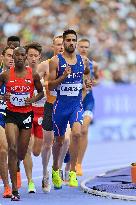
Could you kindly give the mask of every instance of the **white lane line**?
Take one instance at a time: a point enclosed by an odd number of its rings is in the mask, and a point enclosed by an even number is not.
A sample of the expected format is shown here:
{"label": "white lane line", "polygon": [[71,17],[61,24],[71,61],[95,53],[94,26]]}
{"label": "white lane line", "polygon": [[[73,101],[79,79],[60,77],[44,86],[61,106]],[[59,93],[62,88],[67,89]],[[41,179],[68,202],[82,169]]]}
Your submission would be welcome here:
{"label": "white lane line", "polygon": [[[84,193],[92,194],[92,195],[104,197],[115,199],[125,200],[130,201],[136,201],[136,196],[131,196],[116,194],[107,192],[103,192],[95,190],[92,189],[86,186],[86,182],[87,183],[91,180],[95,179],[95,177],[90,177],[81,182],[81,187]],[[100,174],[99,176],[103,176],[107,174],[105,172],[104,174]],[[121,167],[119,169],[123,168],[125,167]],[[111,170],[110,170],[111,172],[113,171]]]}

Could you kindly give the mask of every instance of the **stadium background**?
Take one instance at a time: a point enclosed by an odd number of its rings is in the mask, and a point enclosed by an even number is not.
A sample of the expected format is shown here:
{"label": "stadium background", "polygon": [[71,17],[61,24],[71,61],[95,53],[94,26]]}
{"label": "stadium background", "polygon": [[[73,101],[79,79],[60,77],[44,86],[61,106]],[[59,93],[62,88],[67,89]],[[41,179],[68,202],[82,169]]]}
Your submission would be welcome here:
{"label": "stadium background", "polygon": [[[79,38],[84,37],[89,39],[91,43],[90,53],[90,57],[98,62],[100,77],[100,84],[94,90],[94,94],[96,98],[96,103],[94,123],[90,128],[90,132],[89,133],[92,140],[129,139],[136,138],[136,100],[135,93],[136,89],[135,85],[136,81],[136,0],[96,0],[98,1],[88,0],[84,1],[80,0],[35,0],[31,1],[27,0],[0,0],[0,49],[1,51],[6,44],[6,38],[11,35],[16,35],[20,36],[22,45],[30,41],[39,41],[43,46],[43,59],[46,59],[52,55],[51,48],[52,38],[56,35],[61,35],[64,29],[71,28],[76,30]],[[130,129],[133,132],[130,134]]]}

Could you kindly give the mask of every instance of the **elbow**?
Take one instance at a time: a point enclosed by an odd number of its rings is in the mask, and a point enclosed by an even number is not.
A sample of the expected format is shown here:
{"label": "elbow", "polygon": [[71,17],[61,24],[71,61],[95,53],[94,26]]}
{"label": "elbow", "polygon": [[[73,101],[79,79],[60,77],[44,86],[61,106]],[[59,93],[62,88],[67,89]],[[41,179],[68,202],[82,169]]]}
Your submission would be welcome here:
{"label": "elbow", "polygon": [[51,91],[54,89],[51,82],[48,82],[48,89]]}

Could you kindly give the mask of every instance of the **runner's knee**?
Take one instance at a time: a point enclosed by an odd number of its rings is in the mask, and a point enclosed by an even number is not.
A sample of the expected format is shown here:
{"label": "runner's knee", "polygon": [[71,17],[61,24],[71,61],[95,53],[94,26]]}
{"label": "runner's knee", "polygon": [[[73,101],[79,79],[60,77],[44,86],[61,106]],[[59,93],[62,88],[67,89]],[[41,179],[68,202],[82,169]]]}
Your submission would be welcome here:
{"label": "runner's knee", "polygon": [[64,138],[62,137],[56,137],[54,141],[54,143],[59,144],[57,145],[61,147],[64,143]]}
{"label": "runner's knee", "polygon": [[18,151],[18,159],[21,161],[25,159],[26,153],[27,152],[22,151]]}
{"label": "runner's knee", "polygon": [[70,142],[70,138],[67,138],[67,136],[64,140],[64,144],[67,146],[69,146]]}
{"label": "runner's knee", "polygon": [[72,134],[72,138],[76,140],[77,139],[81,137],[81,133],[77,132],[75,132]]}
{"label": "runner's knee", "polygon": [[83,129],[82,127],[82,135],[83,137],[87,136],[88,130],[85,126]]}
{"label": "runner's knee", "polygon": [[10,157],[15,156],[13,155],[17,155],[17,147],[14,145],[10,145],[8,148],[8,152]]}
{"label": "runner's knee", "polygon": [[35,148],[34,146],[33,151],[33,155],[36,157],[40,155],[41,151],[41,149],[39,148]]}
{"label": "runner's knee", "polygon": [[8,146],[6,142],[5,144],[1,144],[0,147],[0,153],[5,152],[7,153],[8,151]]}

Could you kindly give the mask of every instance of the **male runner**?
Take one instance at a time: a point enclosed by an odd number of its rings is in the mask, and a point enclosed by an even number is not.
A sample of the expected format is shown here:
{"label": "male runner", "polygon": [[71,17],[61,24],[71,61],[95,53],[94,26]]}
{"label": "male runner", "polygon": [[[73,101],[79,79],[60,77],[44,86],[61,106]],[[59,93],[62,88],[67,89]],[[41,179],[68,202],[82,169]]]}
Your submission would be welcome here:
{"label": "male runner", "polygon": [[[3,197],[5,198],[9,198],[12,196],[12,192],[10,186],[9,187],[8,174],[8,169],[7,160],[8,148],[6,136],[5,131],[5,125],[6,107],[6,103],[4,99],[4,95],[6,94],[6,89],[4,83],[0,88],[0,169],[1,177],[3,181],[4,186],[4,190]],[[3,65],[2,72],[8,71],[10,67],[13,66],[13,49],[8,46],[7,47],[6,46],[2,52],[2,57]]]}
{"label": "male runner", "polygon": [[[20,38],[17,36],[9,36],[7,39],[7,45],[11,47],[15,48],[20,46]],[[20,166],[20,162],[18,159],[17,166],[17,187],[20,188],[21,186],[21,179]]]}
{"label": "male runner", "polygon": [[12,46],[15,48],[20,46],[20,38],[17,36],[9,36],[7,39],[7,45],[11,47]]}
{"label": "male runner", "polygon": [[[7,97],[6,123],[5,129],[8,143],[8,159],[9,169],[12,185],[12,195],[11,200],[16,201],[20,200],[20,198],[17,187],[17,160],[23,160],[25,157],[27,151],[30,138],[31,134],[31,130],[33,117],[32,107],[32,103],[41,99],[44,95],[43,90],[42,84],[41,84],[39,75],[37,73],[33,73],[31,68],[25,66],[26,56],[26,50],[22,47],[18,47],[14,49],[13,56],[15,66],[10,68],[10,70],[5,72],[0,75],[0,84],[6,83],[6,92],[9,93],[9,97]],[[38,94],[33,98],[34,86],[37,90]]]}
{"label": "male runner", "polygon": [[[20,38],[17,36],[9,36],[7,39],[7,46],[15,48],[19,46],[20,46]],[[4,64],[3,63],[2,57],[0,60],[0,73],[2,69]]]}
{"label": "male runner", "polygon": [[[39,154],[40,154],[43,141],[43,136],[42,125],[43,115],[44,111],[45,97],[40,100],[32,104],[32,108],[34,113],[34,117],[32,127],[32,136],[29,145],[27,153],[23,162],[24,162],[24,165],[26,174],[28,181],[28,193],[35,193],[36,191],[34,183],[32,179],[32,171],[33,165],[32,161],[31,152],[33,152],[34,156],[39,156]],[[34,73],[35,72],[37,71],[39,62],[41,57],[42,47],[40,44],[36,42],[31,42],[33,43],[30,43],[25,46],[27,55],[27,60],[29,67],[31,67]],[[37,90],[35,88],[34,92],[35,96],[37,94]]]}
{"label": "male runner", "polygon": [[[46,86],[46,98],[47,96],[46,102],[44,108],[44,115],[42,124],[43,130],[43,140],[42,155],[43,173],[42,188],[45,193],[48,192],[50,192],[51,188],[51,186],[49,182],[49,176],[48,165],[51,154],[51,151],[54,137],[53,128],[52,116],[53,110],[53,105],[55,101],[56,97],[56,91],[49,91],[47,81],[48,83],[49,67],[49,60],[45,60],[47,61],[43,61],[38,67],[38,72],[40,76],[45,78]],[[53,40],[53,49],[54,55],[58,55],[57,54],[62,52],[63,51],[63,47],[62,43],[63,39],[62,36],[55,36]]]}
{"label": "male runner", "polygon": [[[19,46],[20,46],[20,38],[17,36],[9,36],[7,39],[7,46],[9,46],[14,49],[15,48]],[[18,168],[17,173],[17,187],[20,188],[21,186],[21,180],[20,167],[20,163],[18,159],[17,166],[17,170]],[[0,72],[1,72],[4,65],[3,60],[2,60],[0,64]]]}
{"label": "male runner", "polygon": [[[59,54],[51,59],[49,63],[49,79],[48,86],[50,90],[57,89],[57,98],[54,104],[53,109],[53,123],[54,129],[55,139],[53,147],[53,162],[52,175],[52,179],[54,186],[54,188],[58,189],[62,188],[62,181],[59,174],[59,166],[58,162],[60,157],[60,153],[63,142],[66,128],[69,121],[72,131],[72,137],[70,150],[71,158],[71,170],[69,176],[69,185],[76,187],[78,186],[78,182],[76,176],[75,167],[77,159],[78,149],[79,140],[81,131],[81,127],[83,119],[82,96],[83,74],[88,74],[90,69],[89,68],[89,61],[87,58],[83,58],[79,55],[76,55],[75,51],[77,42],[77,33],[73,30],[66,30],[63,34],[63,40],[64,50],[63,54]],[[90,87],[91,86],[91,82],[87,80],[86,84]]]}
{"label": "male runner", "polygon": [[[78,176],[82,176],[83,175],[82,166],[81,167],[82,163],[84,157],[88,142],[88,130],[89,126],[93,119],[93,114],[95,103],[93,95],[92,88],[88,90],[86,87],[84,87],[83,92],[83,106],[84,110],[83,119],[82,132],[80,140],[80,146],[79,146],[77,162],[76,167],[76,172]],[[90,45],[90,41],[87,39],[81,39],[80,41],[79,39],[77,46],[78,52],[81,56],[88,57]],[[91,60],[90,61],[90,72],[86,77],[85,75],[84,80],[90,79],[90,77],[93,81],[94,83],[94,79],[97,80],[98,80],[98,67],[97,63]]]}

